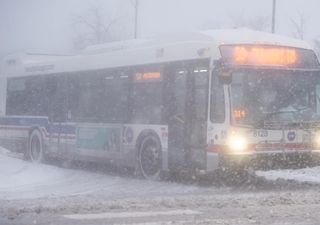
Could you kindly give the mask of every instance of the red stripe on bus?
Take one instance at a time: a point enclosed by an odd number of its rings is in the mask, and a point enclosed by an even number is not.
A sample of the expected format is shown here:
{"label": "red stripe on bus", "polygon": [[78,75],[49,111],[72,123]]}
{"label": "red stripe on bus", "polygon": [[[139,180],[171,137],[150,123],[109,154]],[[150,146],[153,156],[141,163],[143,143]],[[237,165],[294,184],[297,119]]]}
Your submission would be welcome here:
{"label": "red stripe on bus", "polygon": [[28,130],[31,128],[27,127],[4,127],[2,126],[1,125],[0,130]]}
{"label": "red stripe on bus", "polygon": [[[279,143],[273,143],[271,144],[250,144],[247,151],[250,152],[257,151],[255,152],[264,151],[280,151],[284,150],[289,151],[312,149],[313,146],[311,144],[303,143],[287,143],[283,144]],[[226,145],[221,145],[215,144],[217,145],[210,145],[207,147],[207,151],[210,152],[221,153],[225,152],[229,150],[229,147]]]}

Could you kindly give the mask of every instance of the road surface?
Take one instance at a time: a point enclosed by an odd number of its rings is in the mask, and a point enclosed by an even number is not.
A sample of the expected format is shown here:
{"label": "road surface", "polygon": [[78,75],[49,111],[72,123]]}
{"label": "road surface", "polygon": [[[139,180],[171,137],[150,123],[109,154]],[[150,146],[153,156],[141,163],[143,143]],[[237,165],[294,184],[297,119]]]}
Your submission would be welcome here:
{"label": "road surface", "polygon": [[298,170],[288,170],[261,172],[256,173],[265,178],[260,181],[238,186],[230,186],[226,187],[219,185],[202,186],[192,183],[184,184],[176,182],[160,182],[141,180],[128,176],[122,176],[101,171],[93,172],[86,170],[61,168],[53,165],[43,165],[35,164],[21,160],[11,153],[5,150],[0,150],[0,225],[13,224],[29,225],[34,224],[49,224],[53,225],[70,224],[184,224],[262,224],[274,225],[297,224],[301,225],[320,224],[320,192],[318,192],[320,185],[320,168],[313,168]]}

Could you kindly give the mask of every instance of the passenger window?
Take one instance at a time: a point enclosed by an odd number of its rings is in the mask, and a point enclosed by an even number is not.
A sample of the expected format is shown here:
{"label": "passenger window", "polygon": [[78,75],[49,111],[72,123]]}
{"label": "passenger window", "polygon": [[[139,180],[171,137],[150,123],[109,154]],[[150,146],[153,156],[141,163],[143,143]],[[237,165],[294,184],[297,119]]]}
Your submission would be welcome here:
{"label": "passenger window", "polygon": [[143,69],[143,71],[136,72],[134,75],[132,95],[132,102],[131,121],[134,123],[157,124],[160,124],[162,120],[162,113],[163,109],[162,104],[162,73],[157,69]]}
{"label": "passenger window", "polygon": [[69,78],[69,115],[73,121],[90,122],[119,123],[127,122],[128,112],[128,101],[130,77],[123,72],[115,71],[96,71],[89,74],[76,75]]}
{"label": "passenger window", "polygon": [[210,112],[211,121],[215,123],[223,123],[225,120],[225,104],[224,89],[222,84],[220,84],[218,78],[216,74],[214,73],[212,76],[211,95],[211,108],[210,106],[211,114]]}

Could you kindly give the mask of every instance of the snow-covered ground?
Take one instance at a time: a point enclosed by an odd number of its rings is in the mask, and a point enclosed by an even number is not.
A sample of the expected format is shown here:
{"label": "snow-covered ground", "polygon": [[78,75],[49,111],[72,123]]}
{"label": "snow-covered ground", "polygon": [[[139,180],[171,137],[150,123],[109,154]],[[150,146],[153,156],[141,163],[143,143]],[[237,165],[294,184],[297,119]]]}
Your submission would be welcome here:
{"label": "snow-covered ground", "polygon": [[[56,166],[37,164],[25,161],[8,151],[0,148],[0,224],[49,224],[53,225],[64,224],[153,224],[258,224],[278,225],[291,224],[299,225],[320,224],[320,214],[318,217],[318,211],[320,204],[320,194],[316,188],[312,189],[283,190],[275,188],[266,191],[250,189],[246,190],[239,188],[219,188],[215,186],[202,187],[195,185],[186,185],[177,183],[149,181],[97,172],[61,168]],[[297,170],[258,171],[257,174],[269,180],[277,180],[278,178],[300,182],[320,183],[320,167]]]}
{"label": "snow-covered ground", "polygon": [[276,179],[292,180],[300,182],[305,182],[317,184],[320,184],[320,167],[314,167],[312,168],[308,168],[292,170],[293,169],[281,170],[261,171],[256,172],[257,175],[260,176],[264,177],[269,180],[278,180]]}
{"label": "snow-covered ground", "polygon": [[54,197],[87,194],[103,192],[111,197],[142,194],[152,194],[153,192],[170,193],[179,193],[192,192],[200,187],[190,186],[179,184],[140,180],[132,178],[116,176],[112,176],[105,174],[94,173],[80,170],[75,170],[56,167],[51,165],[37,164],[25,161],[18,158],[12,157],[10,152],[4,149],[0,149],[0,200],[7,200],[33,198]]}
{"label": "snow-covered ground", "polygon": [[[132,177],[124,177],[102,173],[95,173],[81,170],[67,169],[51,165],[37,164],[25,161],[16,157],[7,150],[0,148],[0,200],[4,200],[57,197],[66,196],[72,196],[95,193],[103,193],[113,197],[122,196],[143,195],[155,193],[170,194],[176,194],[193,193],[201,191],[205,191],[205,188],[194,185],[186,185],[175,183],[149,181],[136,179]],[[258,171],[257,175],[265,178],[268,180],[277,180],[278,178],[286,180],[294,180],[300,182],[320,183],[320,167],[295,170],[285,170],[263,171]],[[214,187],[209,188],[214,190]]]}

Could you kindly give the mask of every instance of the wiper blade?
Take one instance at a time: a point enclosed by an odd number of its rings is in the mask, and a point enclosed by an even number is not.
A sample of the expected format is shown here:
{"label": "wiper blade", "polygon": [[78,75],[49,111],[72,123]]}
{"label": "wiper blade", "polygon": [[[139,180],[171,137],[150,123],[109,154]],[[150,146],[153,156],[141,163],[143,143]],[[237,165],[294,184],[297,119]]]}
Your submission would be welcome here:
{"label": "wiper blade", "polygon": [[255,125],[260,128],[265,128],[266,126],[271,127],[279,126],[279,121],[269,121],[270,117],[274,116],[273,115],[289,113],[294,113],[298,111],[289,110],[291,111],[280,111],[266,112],[262,112],[263,116],[264,115],[261,119],[257,121]]}
{"label": "wiper blade", "polygon": [[289,110],[291,111],[287,110],[289,111],[278,111],[268,112],[264,112],[262,113],[267,115],[267,116],[280,114],[289,113],[294,113],[299,111],[301,110]]}

